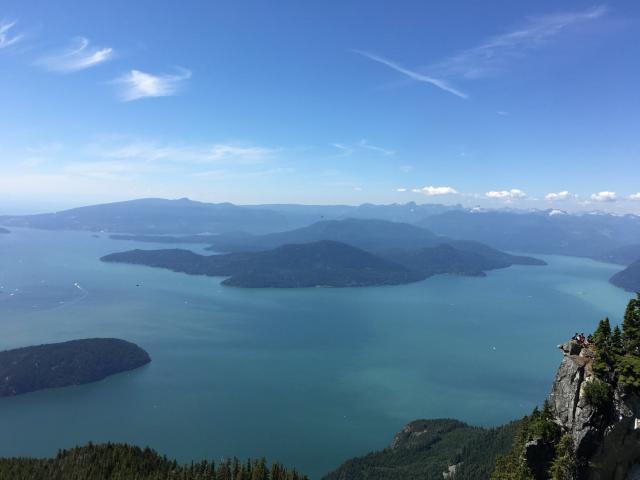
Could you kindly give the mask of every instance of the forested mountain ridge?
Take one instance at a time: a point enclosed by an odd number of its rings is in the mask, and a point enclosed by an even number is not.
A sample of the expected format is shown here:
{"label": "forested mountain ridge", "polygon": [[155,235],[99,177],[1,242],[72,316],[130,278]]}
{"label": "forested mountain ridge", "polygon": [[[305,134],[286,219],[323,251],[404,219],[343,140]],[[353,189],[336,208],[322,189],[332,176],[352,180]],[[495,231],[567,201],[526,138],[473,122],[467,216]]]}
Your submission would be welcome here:
{"label": "forested mountain ridge", "polygon": [[224,285],[257,288],[263,287],[288,288],[323,286],[345,287],[404,284],[425,278],[418,273],[352,246],[327,240],[312,243],[286,245],[267,251],[204,256],[185,250],[176,249],[168,250],[136,250],[111,254],[100,258],[105,262],[127,263],[138,264],[169,269],[178,272],[200,275],[230,277],[222,282]]}
{"label": "forested mountain ridge", "polygon": [[0,479],[5,480],[307,480],[306,476],[275,462],[270,465],[264,459],[242,462],[235,458],[216,462],[212,460],[182,465],[148,448],[143,449],[138,447],[124,444],[107,444],[95,445],[91,443],[85,446],[60,451],[56,457],[43,459],[27,458],[0,458]]}

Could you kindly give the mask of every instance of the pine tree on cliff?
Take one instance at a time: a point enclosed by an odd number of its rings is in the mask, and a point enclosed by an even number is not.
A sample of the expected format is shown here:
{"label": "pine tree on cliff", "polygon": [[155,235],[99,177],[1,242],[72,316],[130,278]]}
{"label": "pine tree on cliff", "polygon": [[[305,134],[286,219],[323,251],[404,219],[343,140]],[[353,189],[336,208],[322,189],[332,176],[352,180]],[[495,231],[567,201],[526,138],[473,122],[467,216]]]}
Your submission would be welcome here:
{"label": "pine tree on cliff", "polygon": [[597,376],[601,378],[606,377],[609,372],[613,369],[615,362],[615,358],[613,352],[613,345],[612,333],[609,319],[605,318],[599,322],[599,324],[593,335],[593,341],[596,352],[596,357],[593,365],[593,369]]}
{"label": "pine tree on cliff", "polygon": [[605,318],[599,322],[598,326],[593,335],[593,341],[597,350],[602,350],[609,349],[611,344],[611,340],[612,333],[609,319]]}
{"label": "pine tree on cliff", "polygon": [[629,303],[626,310],[623,322],[623,328],[622,330],[625,352],[634,355],[640,355],[640,293],[638,293],[636,299],[632,299]]}
{"label": "pine tree on cliff", "polygon": [[611,344],[612,352],[616,358],[624,354],[624,345],[622,333],[620,328],[617,324],[613,330],[611,338]]}

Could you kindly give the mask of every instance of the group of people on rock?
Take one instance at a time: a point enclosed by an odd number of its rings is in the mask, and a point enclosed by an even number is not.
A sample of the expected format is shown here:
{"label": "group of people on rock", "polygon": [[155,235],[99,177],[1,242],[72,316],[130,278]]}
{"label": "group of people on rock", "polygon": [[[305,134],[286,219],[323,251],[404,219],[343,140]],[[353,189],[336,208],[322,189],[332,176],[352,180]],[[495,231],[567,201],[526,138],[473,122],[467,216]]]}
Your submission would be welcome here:
{"label": "group of people on rock", "polygon": [[588,346],[592,341],[592,336],[590,335],[586,338],[584,333],[578,333],[576,332],[572,338],[572,340],[577,342],[580,345],[584,346]]}

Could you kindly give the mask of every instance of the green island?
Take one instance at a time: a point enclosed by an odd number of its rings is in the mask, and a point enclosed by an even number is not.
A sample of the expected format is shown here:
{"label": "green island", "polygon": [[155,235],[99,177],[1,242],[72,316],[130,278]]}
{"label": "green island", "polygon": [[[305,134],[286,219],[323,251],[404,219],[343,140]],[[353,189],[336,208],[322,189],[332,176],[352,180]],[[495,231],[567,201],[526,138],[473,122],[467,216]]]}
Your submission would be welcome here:
{"label": "green island", "polygon": [[229,277],[221,283],[230,286],[260,288],[288,288],[321,286],[334,287],[354,287],[404,284],[419,281],[437,274],[453,274],[473,276],[483,276],[485,271],[517,264],[528,265],[545,265],[542,261],[532,258],[511,255],[474,242],[455,242],[409,250],[399,248],[377,252],[367,251],[353,245],[333,240],[319,240],[306,243],[287,244],[267,250],[245,251],[216,255],[202,255],[182,249],[142,250],[138,249],[106,255],[101,258],[102,262],[137,264],[161,268],[194,275],[221,276]]}
{"label": "green island", "polygon": [[13,349],[0,352],[0,397],[19,395],[37,390],[84,384],[97,381],[114,374],[135,369],[150,362],[148,353],[135,344],[120,339],[110,338],[92,338]]}

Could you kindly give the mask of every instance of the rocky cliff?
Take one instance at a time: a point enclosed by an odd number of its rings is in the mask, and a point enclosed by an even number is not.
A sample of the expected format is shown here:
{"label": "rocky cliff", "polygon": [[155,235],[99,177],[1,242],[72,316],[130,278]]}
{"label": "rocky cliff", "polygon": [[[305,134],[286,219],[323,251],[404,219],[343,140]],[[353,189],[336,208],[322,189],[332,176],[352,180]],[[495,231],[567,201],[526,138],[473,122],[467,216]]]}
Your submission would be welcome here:
{"label": "rocky cliff", "polygon": [[595,406],[587,393],[589,383],[598,381],[593,371],[594,353],[591,348],[582,348],[573,341],[559,346],[563,353],[563,358],[555,378],[549,400],[554,422],[559,425],[563,433],[567,433],[571,436],[577,465],[576,478],[591,480],[623,480],[628,478],[635,465],[640,463],[640,398],[635,394],[627,392],[615,383],[609,383],[612,399],[605,405]]}

